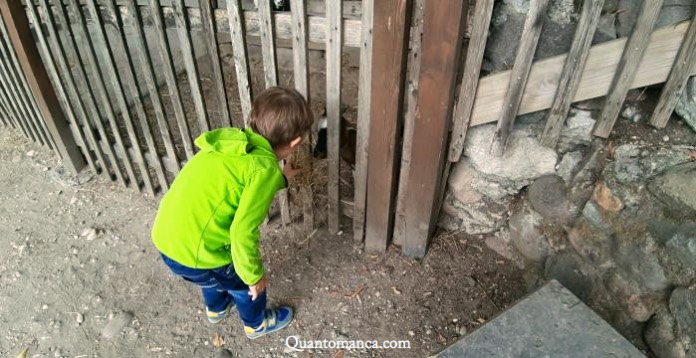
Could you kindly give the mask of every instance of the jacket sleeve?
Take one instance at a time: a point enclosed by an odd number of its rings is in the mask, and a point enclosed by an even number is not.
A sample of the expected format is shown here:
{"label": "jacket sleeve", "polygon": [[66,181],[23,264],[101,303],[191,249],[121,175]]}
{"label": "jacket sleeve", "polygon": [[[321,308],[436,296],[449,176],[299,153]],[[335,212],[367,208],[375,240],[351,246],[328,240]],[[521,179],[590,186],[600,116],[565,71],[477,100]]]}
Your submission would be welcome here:
{"label": "jacket sleeve", "polygon": [[265,219],[268,213],[270,205],[277,191],[286,184],[279,168],[263,168],[255,171],[248,180],[240,198],[239,205],[236,211],[230,228],[231,254],[235,271],[245,284],[250,285],[256,284],[264,275],[264,271],[259,250],[259,227]]}

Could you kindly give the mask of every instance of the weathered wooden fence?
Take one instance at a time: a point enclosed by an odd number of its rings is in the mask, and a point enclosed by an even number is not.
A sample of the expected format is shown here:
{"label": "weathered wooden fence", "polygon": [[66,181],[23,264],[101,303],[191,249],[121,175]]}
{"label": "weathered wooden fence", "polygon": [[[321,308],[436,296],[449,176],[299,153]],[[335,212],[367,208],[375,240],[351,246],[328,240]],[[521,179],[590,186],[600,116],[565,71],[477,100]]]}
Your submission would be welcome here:
{"label": "weathered wooden fence", "polygon": [[[31,138],[56,149],[64,159],[78,169],[82,158],[74,156],[78,147],[90,168],[152,195],[166,190],[183,163],[196,152],[191,140],[202,131],[221,126],[246,125],[253,97],[248,42],[261,45],[264,87],[278,85],[277,47],[293,47],[294,86],[309,99],[308,49],[320,49],[326,52],[326,104],[328,120],[328,227],[333,234],[340,231],[341,208],[353,217],[353,235],[371,251],[384,251],[390,242],[400,245],[407,256],[424,256],[439,212],[450,166],[460,160],[468,127],[498,121],[490,153],[503,155],[516,115],[550,109],[542,142],[554,147],[571,102],[607,95],[606,105],[594,133],[607,138],[628,89],[667,81],[651,123],[658,128],[664,126],[688,77],[696,72],[696,25],[686,23],[653,31],[654,21],[663,1],[645,1],[632,36],[590,47],[604,0],[586,0],[569,54],[532,62],[549,0],[532,0],[513,69],[479,78],[494,0],[372,0],[354,1],[290,0],[292,12],[272,13],[269,1],[233,0],[22,0],[0,0],[3,18],[0,78],[0,124],[15,126]],[[340,197],[340,134],[342,51],[346,47],[360,48],[357,155],[354,203]],[[210,92],[204,92],[193,34],[201,34],[207,58],[211,59]],[[315,226],[310,187],[299,188],[306,231]],[[234,69],[222,67],[219,50],[220,36],[229,36],[233,45]],[[40,50],[43,63],[23,64],[31,56],[31,45]],[[283,222],[291,222],[285,192],[281,196]],[[300,158],[310,163],[309,140]],[[182,59],[183,74],[176,71],[175,60]],[[66,135],[68,124],[73,136]]]}

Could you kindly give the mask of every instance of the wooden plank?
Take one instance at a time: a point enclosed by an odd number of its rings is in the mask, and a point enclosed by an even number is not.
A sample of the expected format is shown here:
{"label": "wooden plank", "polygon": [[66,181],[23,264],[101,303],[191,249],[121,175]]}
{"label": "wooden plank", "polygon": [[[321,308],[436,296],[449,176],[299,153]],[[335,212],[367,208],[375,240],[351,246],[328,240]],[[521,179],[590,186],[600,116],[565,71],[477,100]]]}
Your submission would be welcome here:
{"label": "wooden plank", "polygon": [[91,90],[95,92],[99,100],[99,106],[104,108],[106,116],[113,134],[116,144],[116,148],[124,154],[123,161],[130,183],[126,181],[126,186],[131,184],[140,191],[140,184],[135,174],[131,160],[126,151],[126,149],[111,101],[109,94],[106,88],[106,83],[101,71],[101,67],[97,59],[97,51],[101,53],[103,59],[107,56],[103,53],[106,49],[102,47],[95,47],[88,36],[89,33],[77,0],[69,0],[69,7],[73,13],[76,20],[77,31],[72,32],[78,44],[78,48],[82,49],[83,56],[87,66],[94,76],[93,86]]}
{"label": "wooden plank", "polygon": [[368,161],[367,154],[369,139],[371,98],[372,48],[374,0],[363,0],[362,25],[362,46],[360,50],[358,109],[356,148],[356,161],[354,179],[354,205],[353,228],[354,240],[362,243],[365,233],[364,229],[366,216],[367,185],[368,175],[367,171]]}
{"label": "wooden plank", "polygon": [[[134,15],[132,18],[132,25],[135,30],[135,36],[133,36],[133,42],[141,67],[141,72],[144,77],[145,83],[148,89],[149,95],[155,114],[160,132],[160,136],[164,144],[167,157],[170,158],[173,164],[171,172],[176,175],[180,170],[180,165],[177,156],[168,122],[159,91],[158,84],[155,77],[154,67],[150,55],[145,38],[145,34],[138,14],[138,10],[134,2],[129,2],[128,9]],[[168,183],[165,179],[166,184],[161,187],[168,189]],[[152,145],[151,148],[156,148]]]}
{"label": "wooden plank", "polygon": [[512,70],[511,80],[505,98],[503,109],[492,140],[490,151],[491,155],[502,156],[509,139],[510,133],[519,109],[532,65],[534,56],[543,25],[543,20],[546,10],[548,4],[548,0],[531,0],[529,9],[516,56],[515,63]]}
{"label": "wooden plank", "polygon": [[[126,97],[125,85],[121,82],[122,77],[126,80],[132,79],[133,83],[127,84],[136,101],[140,101],[140,94],[132,72],[132,63],[129,64],[129,69],[120,75],[116,66],[113,52],[107,40],[104,26],[94,0],[89,0],[87,8],[98,25],[95,31],[91,32],[95,35],[92,39],[96,53],[101,59],[101,69],[107,74],[111,87],[114,91],[117,103],[121,111],[122,122],[125,124],[127,133],[135,154],[133,158],[140,171],[140,175],[143,180],[146,192],[153,197],[155,196],[155,191],[150,174],[142,153],[142,148],[137,134],[135,128]],[[144,110],[142,107],[142,102],[136,103],[136,107],[140,106],[140,109],[144,116]],[[136,176],[133,172],[130,177],[137,182]],[[117,50],[127,52],[124,45],[123,47]]]}
{"label": "wooden plank", "polygon": [[472,30],[463,71],[463,75],[453,121],[454,121],[452,137],[449,148],[448,158],[449,162],[458,162],[461,157],[467,132],[471,118],[472,110],[474,105],[475,93],[478,84],[481,66],[483,61],[484,51],[486,46],[494,2],[493,0],[477,0],[473,17],[473,23]]}
{"label": "wooden plank", "polygon": [[239,0],[227,0],[227,8],[230,32],[232,43],[236,74],[244,125],[245,127],[248,125],[252,104],[251,100],[252,96],[251,80],[247,53],[246,44],[246,37],[244,23],[241,18],[242,14]]}
{"label": "wooden plank", "polygon": [[589,0],[584,3],[583,11],[575,33],[571,48],[565,63],[559,84],[559,87],[548,115],[545,128],[541,138],[542,143],[546,146],[551,148],[555,148],[573,99],[580,84],[581,77],[586,65],[592,41],[602,12],[604,0]]}
{"label": "wooden plank", "polygon": [[[109,162],[105,161],[100,147],[96,145],[97,140],[90,123],[90,119],[95,123],[100,137],[105,139],[109,138],[102,122],[101,115],[97,109],[97,102],[92,89],[93,84],[87,78],[83,61],[77,53],[78,46],[75,39],[73,29],[67,27],[67,15],[64,7],[57,7],[56,16],[67,32],[68,46],[63,46],[60,40],[55,20],[46,0],[41,0],[43,10],[46,20],[49,38],[53,46],[53,53],[64,79],[67,89],[68,98],[73,108],[77,110],[78,118],[83,124],[83,129],[98,159],[103,170],[111,176]],[[104,151],[108,157],[113,171],[116,178],[122,185],[126,186],[126,182],[112,145],[108,145]],[[76,62],[73,67],[68,62],[68,56],[73,58]],[[83,88],[86,95],[81,95],[78,88]],[[85,104],[89,110],[89,116],[85,108]],[[75,71],[70,73],[72,67]]]}
{"label": "wooden plank", "polygon": [[25,137],[33,140],[30,136],[30,132],[28,132],[24,126],[24,124],[19,121],[20,116],[18,115],[15,107],[11,105],[11,101],[7,91],[4,85],[4,78],[0,82],[0,101],[6,109],[10,115],[11,120],[14,128],[22,132]]}
{"label": "wooden plank", "polygon": [[199,125],[200,132],[210,131],[210,126],[205,103],[200,85],[200,81],[193,47],[191,42],[191,38],[187,23],[187,17],[184,5],[183,0],[179,0],[174,7],[175,18],[177,25],[177,30],[178,38],[190,88]]}
{"label": "wooden plank", "polygon": [[664,0],[653,0],[649,1],[644,1],[642,8],[632,32],[627,41],[623,54],[606,98],[604,107],[593,131],[593,135],[607,139],[620,112],[622,106],[641,61],[650,41],[650,34],[662,7]]}
{"label": "wooden plank", "polygon": [[[146,188],[151,195],[155,197],[154,186],[150,176],[148,162],[144,159],[143,152],[150,152],[154,158],[158,159],[153,166],[162,191],[169,187],[163,165],[157,153],[157,147],[148,121],[137,80],[133,59],[130,55],[126,37],[119,19],[117,9],[112,0],[108,0],[106,6],[109,16],[115,16],[115,27],[116,35],[112,50],[108,52],[110,56],[107,62],[112,78],[112,85],[116,84],[120,90],[117,94],[119,103],[126,119],[126,124],[134,152],[140,166],[141,175],[145,180]],[[128,105],[124,90],[124,85],[129,91],[135,105],[136,117],[138,118],[141,132],[145,140],[146,148],[142,146],[133,126],[131,115],[128,111]],[[116,70],[113,52],[118,52],[123,54],[126,60],[127,68],[120,76],[116,75]],[[93,0],[89,0],[91,10],[95,15],[98,10],[94,5]],[[100,36],[104,46],[108,47],[105,37]],[[106,33],[102,24],[102,36]]]}
{"label": "wooden plank", "polygon": [[410,45],[405,96],[404,128],[403,132],[403,142],[401,150],[401,164],[399,176],[399,186],[397,196],[396,212],[394,222],[394,228],[392,238],[394,244],[401,245],[405,236],[405,209],[404,205],[408,192],[408,182],[409,168],[411,160],[411,153],[413,133],[417,105],[418,83],[420,71],[421,59],[421,50],[423,26],[423,13],[425,0],[415,0],[412,11],[411,28],[411,41]]}
{"label": "wooden plank", "polygon": [[1,124],[6,127],[12,125],[10,118],[5,109],[3,104],[0,101],[0,124]]}
{"label": "wooden plank", "polygon": [[[690,22],[685,22],[674,26],[669,26],[655,31],[650,37],[650,43],[630,88],[639,88],[664,82],[667,78]],[[622,38],[591,47],[589,57],[576,94],[573,100],[575,102],[603,96],[607,94],[626,42],[626,38]],[[548,59],[536,62],[532,68],[528,82],[518,114],[530,113],[549,108],[552,104],[567,55],[560,55]],[[483,77],[479,83],[472,118],[472,126],[496,121],[500,115],[504,96],[510,77],[510,70]],[[691,73],[696,75],[696,68]]]}
{"label": "wooden plank", "polygon": [[76,142],[66,120],[41,59],[35,44],[24,8],[19,1],[3,0],[0,3],[0,12],[7,28],[7,34],[15,50],[18,60],[21,65],[29,85],[40,109],[57,147],[57,151],[67,169],[75,174],[85,166],[85,161],[81,154]]}
{"label": "wooden plank", "polygon": [[340,230],[340,187],[340,155],[339,150],[340,146],[341,104],[341,75],[342,55],[341,51],[342,35],[341,13],[342,9],[342,0],[327,0],[326,7],[328,25],[326,61],[326,77],[327,83],[326,87],[327,129],[328,175],[328,201],[329,207],[328,216],[329,232],[336,235]]}
{"label": "wooden plank", "polygon": [[56,148],[49,131],[41,115],[35,100],[24,75],[21,66],[18,61],[11,45],[4,23],[0,21],[2,27],[3,49],[4,57],[10,61],[7,65],[12,76],[18,87],[18,91],[20,94],[21,100],[24,104],[34,127],[39,137],[50,149],[55,150]]}
{"label": "wooden plank", "polygon": [[191,134],[182,103],[179,89],[176,78],[176,74],[167,37],[160,6],[159,0],[150,0],[150,11],[152,15],[153,25],[156,31],[157,37],[157,44],[163,68],[164,77],[167,84],[168,92],[174,112],[186,156],[189,159],[193,157],[194,151]]}
{"label": "wooden plank", "polygon": [[[35,5],[27,6],[29,19],[35,25],[34,30],[37,35],[37,42],[44,54],[44,61],[62,106],[66,114],[78,133],[79,140],[83,143],[83,153],[91,167],[98,174],[100,168],[111,177],[111,173],[103,156],[102,150],[95,145],[96,141],[94,134],[91,128],[80,97],[77,92],[74,80],[70,74],[64,52],[56,34],[55,24],[51,16],[46,19],[48,36],[44,34],[42,26],[35,26],[41,23]],[[55,53],[52,55],[46,40],[47,37],[53,42]],[[94,151],[99,164],[94,163],[91,157],[90,150]],[[59,73],[65,77],[64,83],[61,79]],[[84,130],[82,124],[86,124]]]}
{"label": "wooden plank", "polygon": [[649,123],[656,128],[664,128],[676,106],[686,84],[696,63],[696,21],[691,21],[688,29],[669,76],[663,89]]}
{"label": "wooden plank", "polygon": [[418,107],[412,140],[411,161],[408,186],[410,194],[405,200],[406,214],[406,234],[402,243],[402,254],[413,257],[421,257],[425,254],[428,241],[434,227],[431,223],[434,215],[438,214],[437,202],[446,153],[447,135],[450,127],[457,68],[460,61],[460,52],[467,10],[467,0],[430,0],[425,8],[418,96]]}
{"label": "wooden plank", "polygon": [[0,74],[0,83],[6,95],[6,99],[9,106],[15,113],[15,121],[21,129],[26,138],[30,139],[30,140],[38,143],[39,139],[34,132],[25,119],[26,115],[22,110],[21,106],[17,102],[17,95],[10,83],[8,74],[5,71],[5,66],[0,66],[2,70]]}
{"label": "wooden plank", "polygon": [[[295,88],[300,93],[310,102],[308,69],[307,44],[306,14],[305,9],[305,0],[291,0],[290,4],[294,27],[293,46],[293,63]],[[306,234],[311,233],[314,228],[314,198],[312,189],[310,185],[303,185],[300,189],[299,195],[303,210],[303,229]],[[311,141],[311,135],[308,134],[304,139],[298,155],[300,163],[305,166],[304,170],[309,173],[313,173],[313,163]]]}
{"label": "wooden plank", "polygon": [[274,24],[269,1],[258,1],[259,29],[261,40],[265,83],[267,88],[278,85],[276,57],[274,41],[274,31],[273,33]]}
{"label": "wooden plank", "polygon": [[402,121],[401,121],[405,73],[409,35],[408,19],[411,0],[381,0],[374,4],[372,71],[380,74],[380,81],[372,81],[370,117],[376,119],[370,122],[371,140],[368,145],[368,172],[371,178],[367,183],[367,193],[365,236],[365,252],[382,252],[386,250],[388,240],[392,237],[395,207],[395,195],[398,187],[397,166],[399,157],[398,150]]}
{"label": "wooden plank", "polygon": [[201,20],[208,53],[210,57],[213,71],[213,81],[215,85],[216,92],[218,99],[218,105],[221,117],[219,122],[232,126],[234,125],[230,116],[231,111],[228,104],[223,74],[217,42],[216,29],[212,16],[211,2],[208,0],[200,0]]}

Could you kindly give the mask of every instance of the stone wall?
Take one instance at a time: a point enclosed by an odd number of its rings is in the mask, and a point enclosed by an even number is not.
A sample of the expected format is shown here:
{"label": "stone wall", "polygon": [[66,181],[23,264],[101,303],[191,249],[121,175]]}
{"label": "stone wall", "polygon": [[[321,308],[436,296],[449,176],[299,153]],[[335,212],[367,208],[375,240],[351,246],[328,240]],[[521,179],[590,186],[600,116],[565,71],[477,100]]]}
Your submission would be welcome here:
{"label": "stone wall", "polygon": [[[510,141],[502,159],[488,155],[495,124],[482,125],[470,129],[461,161],[453,167],[439,223],[442,228],[480,236],[496,252],[514,262],[524,271],[530,290],[548,279],[557,279],[587,303],[636,345],[658,357],[696,357],[696,133],[696,80],[692,78],[667,128],[659,132],[647,124],[659,92],[659,87],[632,91],[611,137],[606,141],[590,135],[603,102],[601,98],[574,105],[566,121],[557,147],[553,149],[542,146],[539,139],[543,130],[545,111],[518,117]],[[529,2],[524,0],[504,0],[496,3],[484,69],[493,72],[510,69]],[[536,58],[540,59],[567,52],[577,20],[577,1],[551,0],[544,30]],[[608,1],[595,42],[601,42],[629,34],[639,10],[640,1]],[[657,26],[666,26],[691,18],[693,1],[666,0]]]}

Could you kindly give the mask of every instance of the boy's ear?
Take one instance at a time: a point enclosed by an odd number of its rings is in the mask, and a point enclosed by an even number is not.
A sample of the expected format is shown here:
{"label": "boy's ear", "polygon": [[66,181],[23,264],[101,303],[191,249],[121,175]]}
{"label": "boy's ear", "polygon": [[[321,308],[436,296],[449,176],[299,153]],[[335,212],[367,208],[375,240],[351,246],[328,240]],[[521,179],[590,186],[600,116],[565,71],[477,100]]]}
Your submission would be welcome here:
{"label": "boy's ear", "polygon": [[297,147],[301,142],[302,141],[302,137],[298,137],[294,139],[290,142],[290,147],[293,148]]}

